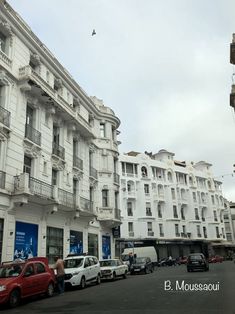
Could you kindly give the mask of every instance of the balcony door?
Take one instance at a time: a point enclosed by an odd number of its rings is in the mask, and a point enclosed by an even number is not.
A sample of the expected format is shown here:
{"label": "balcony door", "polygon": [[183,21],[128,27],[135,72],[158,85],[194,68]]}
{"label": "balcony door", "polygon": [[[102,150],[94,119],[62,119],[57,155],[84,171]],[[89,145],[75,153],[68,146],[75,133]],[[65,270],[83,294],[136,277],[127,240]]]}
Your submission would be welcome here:
{"label": "balcony door", "polygon": [[58,127],[54,125],[53,126],[53,143],[57,145],[58,147],[59,143],[59,127]]}

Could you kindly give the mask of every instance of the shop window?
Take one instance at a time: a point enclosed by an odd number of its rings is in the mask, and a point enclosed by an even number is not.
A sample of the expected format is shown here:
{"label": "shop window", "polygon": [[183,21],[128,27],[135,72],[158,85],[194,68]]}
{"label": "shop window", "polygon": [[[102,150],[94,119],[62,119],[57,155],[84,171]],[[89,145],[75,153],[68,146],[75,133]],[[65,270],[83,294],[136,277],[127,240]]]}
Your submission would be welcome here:
{"label": "shop window", "polygon": [[55,260],[56,255],[57,256],[63,259],[63,229],[51,227],[47,227],[47,235],[46,240],[47,238],[46,249],[46,257],[48,258],[49,262],[49,264],[54,264]]}

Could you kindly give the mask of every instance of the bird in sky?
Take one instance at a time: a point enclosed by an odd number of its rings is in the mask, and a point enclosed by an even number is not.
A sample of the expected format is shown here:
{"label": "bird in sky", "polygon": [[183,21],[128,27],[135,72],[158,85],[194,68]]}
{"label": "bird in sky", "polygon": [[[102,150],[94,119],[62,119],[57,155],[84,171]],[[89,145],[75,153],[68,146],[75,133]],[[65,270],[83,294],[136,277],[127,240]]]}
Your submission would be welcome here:
{"label": "bird in sky", "polygon": [[93,29],[92,36],[96,35],[95,29]]}

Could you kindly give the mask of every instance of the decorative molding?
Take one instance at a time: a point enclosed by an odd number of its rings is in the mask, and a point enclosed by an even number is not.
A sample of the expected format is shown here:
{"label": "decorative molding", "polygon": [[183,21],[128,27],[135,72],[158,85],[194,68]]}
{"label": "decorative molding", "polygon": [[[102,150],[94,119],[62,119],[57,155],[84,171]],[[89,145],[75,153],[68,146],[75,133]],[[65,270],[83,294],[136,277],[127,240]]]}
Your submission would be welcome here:
{"label": "decorative molding", "polygon": [[31,95],[27,97],[27,102],[31,105],[33,105],[31,106],[35,109],[38,109],[39,107],[38,98],[34,96]]}
{"label": "decorative molding", "polygon": [[29,156],[33,158],[37,158],[41,156],[41,148],[38,146],[30,142],[31,143],[29,143],[26,138],[23,143],[24,153]]}
{"label": "decorative molding", "polygon": [[65,161],[64,161],[59,158],[55,158],[54,155],[51,159],[52,163],[52,168],[59,171],[63,171],[65,168]]}
{"label": "decorative molding", "polygon": [[9,84],[9,79],[5,71],[4,70],[0,70],[0,85],[8,86]]}
{"label": "decorative molding", "polygon": [[19,85],[19,87],[21,91],[26,93],[27,92],[31,91],[31,85],[27,82],[23,82],[23,83]]}
{"label": "decorative molding", "polygon": [[10,24],[6,21],[1,18],[0,19],[0,25],[3,32],[5,36],[9,37],[10,41],[10,46],[12,46],[13,40],[13,34]]}
{"label": "decorative molding", "polygon": [[89,151],[93,153],[97,152],[96,151],[96,148],[94,144],[90,144],[89,147]]}

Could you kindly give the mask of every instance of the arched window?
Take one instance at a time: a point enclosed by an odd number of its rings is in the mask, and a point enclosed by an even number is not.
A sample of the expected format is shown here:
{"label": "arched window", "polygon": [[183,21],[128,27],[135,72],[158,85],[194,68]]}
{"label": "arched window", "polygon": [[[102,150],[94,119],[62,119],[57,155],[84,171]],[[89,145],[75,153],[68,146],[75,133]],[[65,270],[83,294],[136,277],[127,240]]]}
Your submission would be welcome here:
{"label": "arched window", "polygon": [[142,177],[147,177],[148,176],[147,169],[145,166],[142,166],[141,169]]}
{"label": "arched window", "polygon": [[173,182],[173,180],[172,173],[169,171],[168,170],[167,177],[169,182]]}

